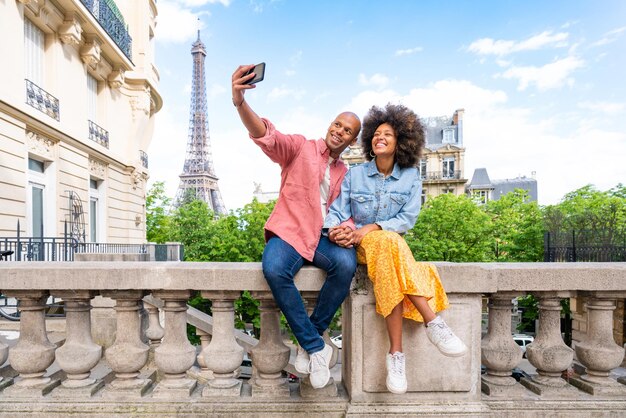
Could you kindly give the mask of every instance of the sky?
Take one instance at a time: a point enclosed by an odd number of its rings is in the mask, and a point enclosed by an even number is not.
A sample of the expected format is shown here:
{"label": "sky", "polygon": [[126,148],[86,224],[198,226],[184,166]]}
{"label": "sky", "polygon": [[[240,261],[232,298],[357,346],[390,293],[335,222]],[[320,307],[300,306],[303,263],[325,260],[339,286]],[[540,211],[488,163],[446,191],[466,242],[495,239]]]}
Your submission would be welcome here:
{"label": "sky", "polygon": [[213,161],[224,203],[230,211],[251,202],[256,182],[267,192],[279,190],[280,169],[250,140],[231,101],[231,75],[240,64],[266,63],[265,80],[246,93],[246,100],[259,115],[270,119],[282,133],[300,133],[311,139],[323,138],[332,119],[346,109],[363,117],[371,106],[398,102],[411,108],[421,117],[452,115],[456,109],[464,108],[465,177],[470,181],[475,168],[486,168],[492,180],[534,175],[538,182],[538,200],[541,205],[557,204],[566,193],[590,184],[604,191],[626,181],[626,124],[620,119],[626,112],[626,0],[581,1],[577,0],[474,1],[428,0],[417,1],[267,0],[158,0],[155,54],[164,106],[156,116],[156,130],[149,150],[151,183],[164,180],[168,196],[175,196],[184,162],[188,136],[192,70],[191,44],[196,40],[198,26],[208,54],[205,61],[209,126]]}

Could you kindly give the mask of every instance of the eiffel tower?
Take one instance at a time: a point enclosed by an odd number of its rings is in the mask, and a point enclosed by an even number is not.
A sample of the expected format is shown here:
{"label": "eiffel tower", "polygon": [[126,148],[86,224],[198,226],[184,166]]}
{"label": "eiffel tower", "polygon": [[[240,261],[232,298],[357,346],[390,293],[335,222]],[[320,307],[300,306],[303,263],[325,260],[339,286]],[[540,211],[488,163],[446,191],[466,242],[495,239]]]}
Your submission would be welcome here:
{"label": "eiffel tower", "polygon": [[176,205],[178,206],[187,201],[196,199],[205,201],[217,217],[227,213],[218,186],[218,178],[215,173],[210,145],[207,106],[204,62],[206,55],[205,45],[200,41],[200,33],[198,29],[198,38],[192,45],[191,53],[193,57],[193,80],[190,110],[189,129],[186,156],[176,199]]}

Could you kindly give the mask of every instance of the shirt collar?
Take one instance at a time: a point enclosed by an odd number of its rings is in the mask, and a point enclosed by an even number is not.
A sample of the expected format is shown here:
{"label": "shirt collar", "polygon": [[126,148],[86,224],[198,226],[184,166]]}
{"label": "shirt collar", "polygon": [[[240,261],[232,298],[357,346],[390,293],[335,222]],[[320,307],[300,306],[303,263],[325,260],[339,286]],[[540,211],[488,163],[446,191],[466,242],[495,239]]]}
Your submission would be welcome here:
{"label": "shirt collar", "polygon": [[[327,145],[324,139],[323,138],[318,141],[319,143],[319,147],[318,147],[320,154],[328,159],[328,158],[332,158],[330,155],[330,150]],[[333,158],[331,163],[329,164],[337,164],[338,162],[341,158],[341,156],[337,157],[339,158]]]}
{"label": "shirt collar", "polygon": [[[375,159],[372,160],[366,163],[367,167],[367,175],[371,177],[380,174],[376,165],[375,160]],[[400,178],[400,168],[397,162],[396,162],[390,175],[391,178],[392,176],[395,180]]]}

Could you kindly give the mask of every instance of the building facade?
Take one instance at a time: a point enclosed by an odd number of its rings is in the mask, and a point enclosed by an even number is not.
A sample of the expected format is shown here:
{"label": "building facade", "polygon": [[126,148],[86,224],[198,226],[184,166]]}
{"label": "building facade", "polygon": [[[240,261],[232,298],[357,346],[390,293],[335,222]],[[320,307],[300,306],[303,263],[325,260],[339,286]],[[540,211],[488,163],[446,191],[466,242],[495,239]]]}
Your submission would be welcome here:
{"label": "building facade", "polygon": [[[468,181],[464,177],[464,159],[465,149],[463,143],[463,125],[464,109],[457,109],[452,116],[445,116],[422,118],[426,136],[426,145],[418,167],[423,180],[422,203],[428,198],[435,197],[445,193],[452,193],[458,195],[465,193],[464,185]],[[342,158],[351,166],[365,161],[361,147],[357,145],[347,149]]]}
{"label": "building facade", "polygon": [[157,11],[156,0],[0,0],[0,50],[5,62],[0,71],[0,236],[15,236],[18,220],[22,237],[56,237],[64,235],[67,227],[74,238],[88,242],[140,243],[145,241],[145,201],[148,160],[146,152],[152,138],[155,114],[160,110],[163,102],[158,90],[159,75],[154,63],[154,39]]}
{"label": "building facade", "polygon": [[484,204],[491,200],[498,200],[504,195],[517,189],[522,189],[528,192],[529,201],[537,201],[538,194],[537,187],[537,181],[534,176],[534,171],[530,177],[520,176],[510,179],[497,179],[491,180],[487,172],[486,168],[479,168],[474,171],[472,179],[466,188],[467,194],[479,203]]}

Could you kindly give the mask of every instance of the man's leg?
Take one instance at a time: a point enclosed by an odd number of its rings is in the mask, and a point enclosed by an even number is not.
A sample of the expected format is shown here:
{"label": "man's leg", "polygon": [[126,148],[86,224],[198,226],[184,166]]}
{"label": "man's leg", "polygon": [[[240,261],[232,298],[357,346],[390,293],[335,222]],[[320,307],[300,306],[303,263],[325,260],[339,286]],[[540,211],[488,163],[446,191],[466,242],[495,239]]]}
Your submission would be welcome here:
{"label": "man's leg", "polygon": [[285,316],[290,327],[301,347],[311,354],[324,349],[324,342],[313,325],[307,314],[300,294],[294,282],[295,276],[305,262],[301,255],[290,245],[278,237],[272,237],[265,247],[262,259],[263,272],[279,308]]}
{"label": "man's leg", "polygon": [[329,241],[327,237],[322,236],[319,244],[316,250],[313,262],[314,265],[327,271],[327,278],[319,293],[316,306],[311,317],[311,321],[321,336],[328,327],[336,311],[341,305],[349,291],[351,282],[356,270],[357,265],[356,258],[356,252],[354,248],[343,248]]}

